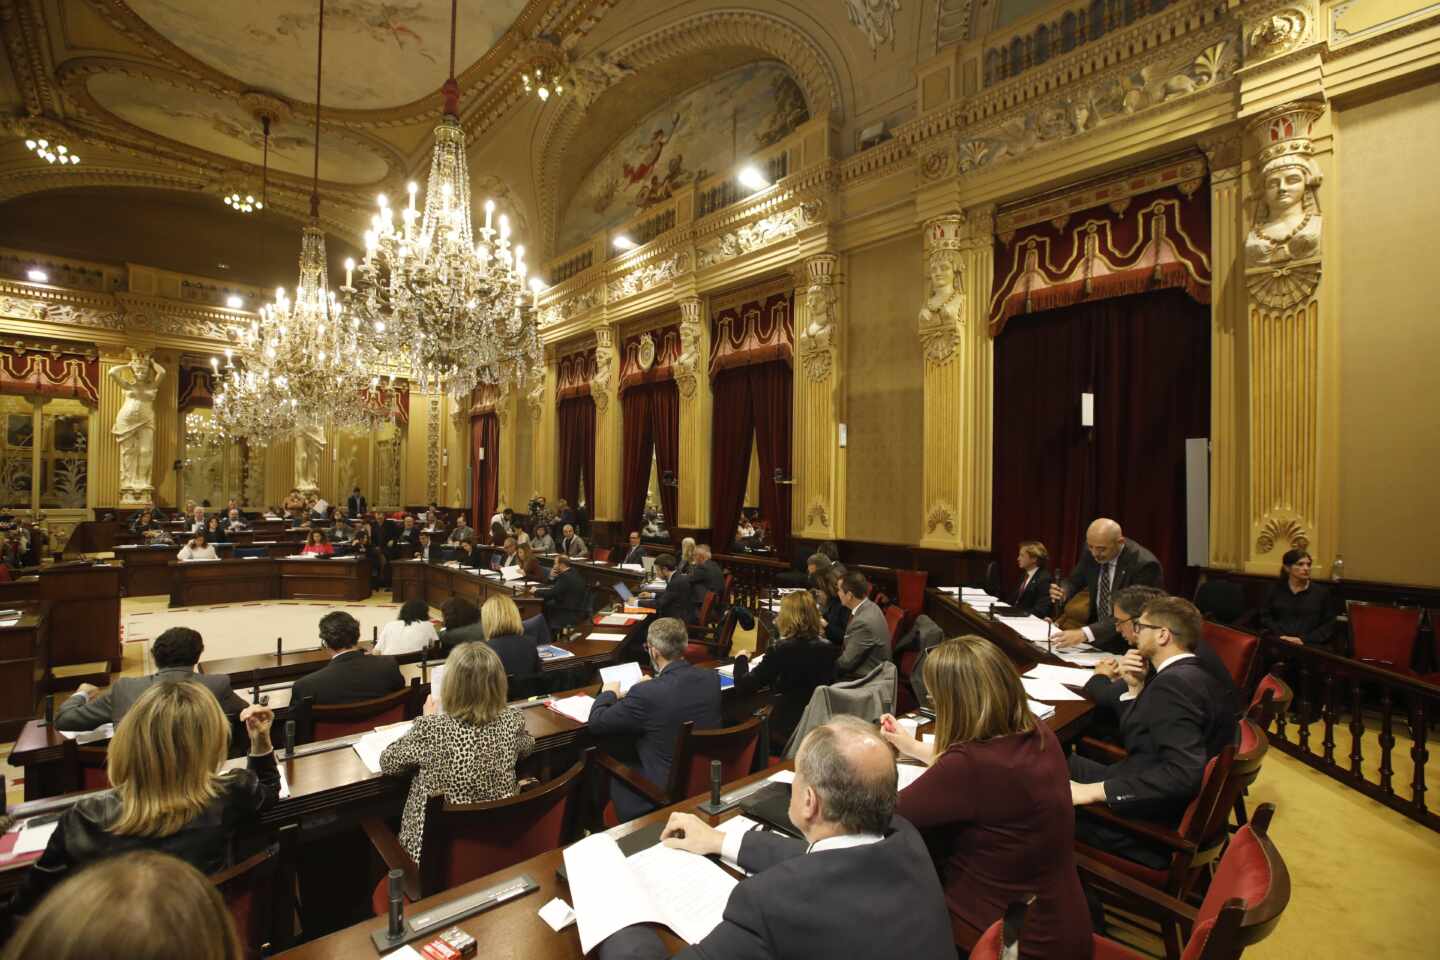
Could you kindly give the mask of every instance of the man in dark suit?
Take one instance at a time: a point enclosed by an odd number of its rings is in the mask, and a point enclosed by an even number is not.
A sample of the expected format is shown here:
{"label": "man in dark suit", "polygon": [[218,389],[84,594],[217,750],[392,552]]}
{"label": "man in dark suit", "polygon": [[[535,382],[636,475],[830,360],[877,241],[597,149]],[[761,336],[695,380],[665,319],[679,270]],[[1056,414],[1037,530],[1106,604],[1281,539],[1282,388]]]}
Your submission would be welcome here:
{"label": "man in dark suit", "polygon": [[556,555],[553,568],[555,574],[549,585],[536,589],[536,594],[543,598],[543,611],[545,619],[552,631],[557,631],[580,622],[589,616],[591,609],[589,589],[580,573],[571,566],[567,556],[562,553]]}
{"label": "man in dark suit", "polygon": [[[683,659],[688,637],[684,622],[667,616],[650,623],[645,645],[654,671],[653,679],[635,684],[623,695],[616,683],[606,683],[592,705],[587,728],[594,737],[617,736],[627,740],[610,744],[612,754],[634,752],[640,772],[653,783],[662,787],[668,783],[676,736],[683,722],[694,721],[696,731],[722,727],[720,680],[716,672],[695,667]],[[649,813],[654,805],[616,779],[611,780],[611,799],[621,822]]]}
{"label": "man in dark suit", "polygon": [[633,530],[629,535],[629,547],[621,563],[625,564],[642,565],[645,556],[645,552],[642,546],[639,532]]}
{"label": "man in dark suit", "polygon": [[1020,544],[1017,562],[1021,572],[1021,584],[1012,601],[1013,606],[1041,618],[1051,616],[1052,604],[1049,590],[1052,578],[1046,567],[1048,553],[1043,544],[1037,541],[1025,541]]}
{"label": "man in dark suit", "polygon": [[724,591],[724,573],[719,564],[714,561],[711,547],[707,544],[698,544],[694,551],[692,568],[687,574],[703,603],[703,593],[708,592],[722,598]]}
{"label": "man in dark suit", "polygon": [[365,497],[361,494],[361,490],[359,486],[355,486],[352,491],[351,495],[347,498],[347,515],[350,517],[360,517],[365,515],[368,511],[368,505]]}
{"label": "man in dark suit", "polygon": [[228,675],[195,674],[195,667],[203,651],[203,639],[197,631],[186,627],[172,627],[163,632],[152,644],[151,651],[157,672],[149,676],[120,678],[102,695],[94,685],[80,684],[76,693],[65,701],[55,718],[55,728],[64,731],[87,731],[111,722],[119,722],[143,692],[157,681],[169,679],[197,681],[211,691],[228,717],[238,715],[248,704],[234,693]]}
{"label": "man in dark suit", "polygon": [[500,570],[505,567],[518,565],[519,561],[517,555],[518,547],[516,537],[511,536],[504,539],[501,552],[493,554],[490,565],[492,570]]}
{"label": "man in dark suit", "polygon": [[673,554],[665,553],[656,558],[653,568],[657,580],[666,581],[666,588],[652,599],[641,599],[641,605],[655,609],[659,617],[674,617],[687,624],[695,622],[697,614],[697,601],[694,588],[689,578],[675,572],[677,562]]}
{"label": "man in dark suit", "polygon": [[459,552],[454,558],[461,566],[479,569],[486,567],[486,553],[471,541],[462,541],[458,543]]}
{"label": "man in dark suit", "polygon": [[[732,889],[720,924],[701,941],[675,956],[687,960],[810,960],[815,957],[854,960],[953,960],[955,953],[949,916],[939,881],[919,833],[908,821],[893,815],[897,781],[893,753],[870,725],[842,716],[809,732],[798,750],[788,816],[804,838],[793,839],[761,830],[724,834],[689,813],[672,813],[662,834],[662,843],[700,855],[723,856],[754,874]],[[652,930],[630,925],[601,943],[599,960],[660,960],[670,955]]]}
{"label": "man in dark suit", "polygon": [[409,553],[409,548],[418,547],[421,530],[417,524],[413,515],[406,514],[399,530],[395,532],[392,538],[387,545],[391,559],[393,560]]}
{"label": "man in dark suit", "polygon": [[868,599],[870,586],[863,574],[857,571],[850,571],[840,580],[837,595],[843,605],[850,610],[850,619],[845,631],[843,646],[836,664],[837,677],[842,680],[860,678],[891,657],[890,629],[884,614],[874,602]]}
{"label": "man in dark suit", "polygon": [[[1204,623],[1196,607],[1181,598],[1163,597],[1149,602],[1135,624],[1137,648],[1121,661],[1126,690],[1122,691],[1103,677],[1092,678],[1085,689],[1101,709],[1113,711],[1119,718],[1120,738],[1128,756],[1110,766],[1074,754],[1069,758],[1072,799],[1077,807],[1104,802],[1117,814],[1156,821],[1173,828],[1199,791],[1207,761],[1236,740],[1236,718],[1224,709],[1224,693],[1194,653]],[[1168,862],[1168,849],[1138,839],[1128,832],[1083,815],[1077,816],[1076,837],[1080,842],[1161,870]],[[1148,681],[1147,665],[1155,670]]]}
{"label": "man in dark suit", "polygon": [[371,656],[357,647],[360,632],[358,621],[351,615],[342,611],[334,611],[322,617],[319,627],[321,641],[331,652],[331,661],[326,666],[295,681],[291,695],[292,705],[310,696],[315,705],[337,704],[379,698],[402,688],[406,684],[395,660],[389,656]]}
{"label": "man in dark suit", "polygon": [[1125,540],[1120,524],[1108,518],[1099,518],[1092,522],[1086,533],[1087,548],[1069,576],[1050,584],[1050,600],[1062,604],[1081,590],[1088,590],[1091,602],[1088,623],[1082,628],[1062,631],[1052,638],[1055,645],[1063,648],[1086,642],[1111,653],[1124,653],[1125,645],[1115,627],[1112,604],[1114,592],[1126,586],[1137,585],[1163,587],[1163,570],[1156,556],[1137,542]]}

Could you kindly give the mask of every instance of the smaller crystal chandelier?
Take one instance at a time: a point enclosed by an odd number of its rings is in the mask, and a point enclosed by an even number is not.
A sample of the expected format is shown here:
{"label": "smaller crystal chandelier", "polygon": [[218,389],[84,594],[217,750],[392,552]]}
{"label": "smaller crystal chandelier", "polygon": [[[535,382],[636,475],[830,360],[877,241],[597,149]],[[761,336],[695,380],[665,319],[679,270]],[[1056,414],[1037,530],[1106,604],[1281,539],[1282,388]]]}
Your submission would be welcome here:
{"label": "smaller crystal chandelier", "polygon": [[250,194],[241,195],[238,191],[234,191],[223,198],[224,203],[237,212],[248,214],[264,207],[263,201]]}
{"label": "smaller crystal chandelier", "polygon": [[569,71],[563,50],[550,35],[539,34],[524,47],[522,55],[526,61],[519,74],[524,94],[537,96],[543,102],[548,101],[552,95],[561,96],[571,84],[568,78]]}
{"label": "smaller crystal chandelier", "polygon": [[27,138],[25,142],[26,148],[37,156],[51,164],[58,164],[63,165],[80,163],[80,158],[69,149],[66,145],[58,143],[51,143],[48,139],[42,138],[35,139]]}

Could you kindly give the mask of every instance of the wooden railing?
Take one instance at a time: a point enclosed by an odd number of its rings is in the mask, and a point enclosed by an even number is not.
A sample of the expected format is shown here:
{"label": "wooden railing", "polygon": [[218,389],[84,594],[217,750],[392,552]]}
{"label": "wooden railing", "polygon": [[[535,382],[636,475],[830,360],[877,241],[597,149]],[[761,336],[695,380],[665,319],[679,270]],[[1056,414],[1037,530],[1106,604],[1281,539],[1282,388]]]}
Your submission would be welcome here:
{"label": "wooden railing", "polygon": [[730,602],[753,608],[759,601],[774,598],[775,576],[791,569],[791,564],[776,559],[742,554],[716,554],[714,559],[733,579]]}
{"label": "wooden railing", "polygon": [[[1432,829],[1440,832],[1440,814],[1426,805],[1429,726],[1440,721],[1440,687],[1316,648],[1295,646],[1272,638],[1263,639],[1262,654],[1271,671],[1288,681],[1296,694],[1288,715],[1278,715],[1271,745],[1346,785]],[[1407,753],[1413,767],[1407,785],[1403,772],[1397,779],[1396,760]],[[1410,739],[1397,754],[1397,733]],[[1348,733],[1348,751],[1342,741]],[[1379,748],[1377,756],[1366,749]]]}

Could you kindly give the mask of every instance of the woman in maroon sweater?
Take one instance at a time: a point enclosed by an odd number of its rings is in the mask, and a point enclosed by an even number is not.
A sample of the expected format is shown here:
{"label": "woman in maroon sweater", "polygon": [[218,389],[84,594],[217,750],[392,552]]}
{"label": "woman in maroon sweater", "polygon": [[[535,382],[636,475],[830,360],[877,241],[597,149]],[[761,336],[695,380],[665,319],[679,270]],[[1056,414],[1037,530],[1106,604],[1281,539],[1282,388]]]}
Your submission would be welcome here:
{"label": "woman in maroon sweater", "polygon": [[968,948],[1012,903],[1034,892],[1038,899],[1027,915],[1021,946],[1021,957],[1088,960],[1093,954],[1089,913],[1077,872],[1074,851],[1074,817],[1065,754],[1054,734],[1030,713],[1022,684],[1008,658],[987,639],[969,636],[946,641],[930,651],[923,668],[924,681],[936,708],[936,737],[933,745],[915,740],[888,715],[881,719],[884,736],[901,752],[931,767],[899,795],[896,812],[925,832],[944,885],[956,942]]}

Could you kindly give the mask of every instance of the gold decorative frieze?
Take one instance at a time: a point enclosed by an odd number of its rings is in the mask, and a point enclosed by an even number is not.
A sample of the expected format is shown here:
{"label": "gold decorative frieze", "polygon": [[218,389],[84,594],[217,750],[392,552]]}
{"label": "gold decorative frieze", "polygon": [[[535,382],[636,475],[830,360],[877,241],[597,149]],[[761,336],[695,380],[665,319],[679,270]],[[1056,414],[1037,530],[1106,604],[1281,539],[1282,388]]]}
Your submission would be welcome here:
{"label": "gold decorative frieze", "polygon": [[[995,230],[1002,242],[1008,242],[1009,236],[1019,228],[1066,217],[1072,212],[1124,201],[1131,197],[1147,193],[1171,184],[1191,184],[1197,190],[1206,173],[1205,161],[1200,157],[1192,155],[1155,166],[1084,184],[1044,197],[1008,207],[995,216]],[[1063,230],[1063,223],[1055,228]]]}
{"label": "gold decorative frieze", "polygon": [[1256,549],[1259,554],[1269,554],[1279,545],[1283,545],[1290,549],[1307,549],[1309,545],[1309,535],[1303,523],[1297,517],[1271,516],[1264,521],[1257,539]]}
{"label": "gold decorative frieze", "polygon": [[1247,49],[1246,56],[1247,63],[1253,63],[1286,53],[1312,38],[1312,15],[1308,7],[1296,5],[1275,11],[1248,25],[1246,32]]}
{"label": "gold decorative frieze", "polygon": [[609,281],[607,287],[607,301],[612,303],[646,291],[688,270],[689,255],[682,251],[652,261],[636,267]]}

